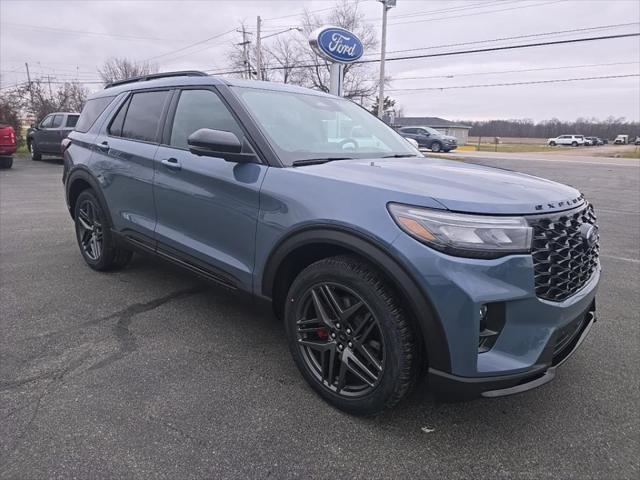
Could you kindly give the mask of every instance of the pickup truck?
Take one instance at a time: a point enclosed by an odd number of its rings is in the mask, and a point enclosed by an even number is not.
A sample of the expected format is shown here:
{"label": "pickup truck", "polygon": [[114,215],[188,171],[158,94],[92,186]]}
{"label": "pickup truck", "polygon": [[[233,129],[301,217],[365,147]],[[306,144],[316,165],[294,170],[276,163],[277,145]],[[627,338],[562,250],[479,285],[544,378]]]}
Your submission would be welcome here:
{"label": "pickup truck", "polygon": [[0,124],[0,168],[11,168],[13,161],[12,155],[16,152],[17,146],[15,131],[10,125],[4,124]]}
{"label": "pickup truck", "polygon": [[56,112],[48,115],[40,122],[36,125],[32,125],[27,132],[27,146],[31,154],[31,158],[36,161],[41,160],[43,154],[45,155],[62,156],[61,143],[75,127],[79,117],[79,113],[67,112]]}

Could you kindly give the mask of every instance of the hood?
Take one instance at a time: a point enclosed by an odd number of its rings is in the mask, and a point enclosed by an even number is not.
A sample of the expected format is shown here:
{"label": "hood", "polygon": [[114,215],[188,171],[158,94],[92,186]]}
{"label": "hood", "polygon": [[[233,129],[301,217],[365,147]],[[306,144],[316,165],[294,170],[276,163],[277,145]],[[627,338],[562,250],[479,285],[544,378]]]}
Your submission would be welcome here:
{"label": "hood", "polygon": [[491,214],[537,214],[565,210],[579,206],[584,201],[579,191],[571,187],[545,179],[506,170],[452,161],[428,158],[403,158],[399,159],[375,159],[336,161],[297,169],[302,173],[311,174],[390,191],[388,201],[404,202],[406,197],[422,197],[434,200],[449,210],[468,213]]}

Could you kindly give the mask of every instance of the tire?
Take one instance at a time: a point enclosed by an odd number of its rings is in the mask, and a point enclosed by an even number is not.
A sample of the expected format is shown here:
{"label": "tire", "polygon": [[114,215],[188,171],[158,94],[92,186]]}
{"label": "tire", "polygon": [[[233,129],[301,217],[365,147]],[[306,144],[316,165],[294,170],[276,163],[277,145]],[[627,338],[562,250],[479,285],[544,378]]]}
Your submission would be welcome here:
{"label": "tire", "polygon": [[0,157],[0,169],[9,169],[12,167],[13,163],[13,158],[11,157]]}
{"label": "tire", "polygon": [[573,141],[571,145],[574,147],[577,147],[578,145],[579,144],[575,141]]}
{"label": "tire", "polygon": [[549,145],[553,147],[557,145],[556,142],[552,141],[548,143],[550,144]]}
{"label": "tire", "polygon": [[297,276],[289,290],[285,307],[285,327],[291,352],[298,368],[309,385],[328,403],[348,413],[359,415],[375,415],[399,403],[415,386],[419,370],[420,356],[414,328],[410,318],[399,302],[392,285],[374,267],[354,256],[338,256],[321,260],[310,265]]}
{"label": "tire", "polygon": [[74,212],[76,236],[81,253],[85,261],[92,269],[100,271],[123,269],[130,261],[132,257],[132,252],[117,246],[111,233],[109,222],[101,205],[93,190],[87,189],[80,193],[75,204]]}
{"label": "tire", "polygon": [[31,154],[31,159],[34,161],[40,161],[42,157],[40,153],[37,150],[37,148],[32,139],[28,144],[28,148]]}
{"label": "tire", "polygon": [[430,147],[432,152],[440,152],[442,148],[442,144],[439,142],[433,142]]}

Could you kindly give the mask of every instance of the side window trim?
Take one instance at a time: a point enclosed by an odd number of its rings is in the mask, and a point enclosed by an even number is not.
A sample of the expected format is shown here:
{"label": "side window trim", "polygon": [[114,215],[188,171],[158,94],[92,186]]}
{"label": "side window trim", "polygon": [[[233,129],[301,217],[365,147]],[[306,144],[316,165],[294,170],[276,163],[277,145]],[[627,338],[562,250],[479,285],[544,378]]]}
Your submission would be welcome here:
{"label": "side window trim", "polygon": [[200,86],[187,86],[176,89],[170,102],[163,128],[163,132],[161,145],[168,148],[184,151],[190,151],[187,149],[178,147],[170,144],[173,124],[179,100],[182,92],[188,90],[197,90],[210,91],[219,98],[221,102],[227,109],[242,131],[245,141],[256,155],[262,164],[266,163],[261,157],[259,150],[255,147],[254,143],[242,122],[221,93],[212,87]]}

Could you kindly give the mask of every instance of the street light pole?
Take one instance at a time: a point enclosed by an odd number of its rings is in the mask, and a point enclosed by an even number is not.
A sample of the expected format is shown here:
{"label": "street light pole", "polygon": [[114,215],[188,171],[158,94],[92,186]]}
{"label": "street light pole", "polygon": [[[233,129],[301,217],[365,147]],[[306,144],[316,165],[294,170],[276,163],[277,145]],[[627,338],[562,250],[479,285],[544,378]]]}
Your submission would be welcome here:
{"label": "street light pole", "polygon": [[382,27],[381,49],[380,68],[379,86],[378,107],[378,117],[382,119],[384,112],[384,91],[385,69],[386,45],[387,14],[388,10],[396,5],[396,0],[379,0],[382,4],[383,8]]}

